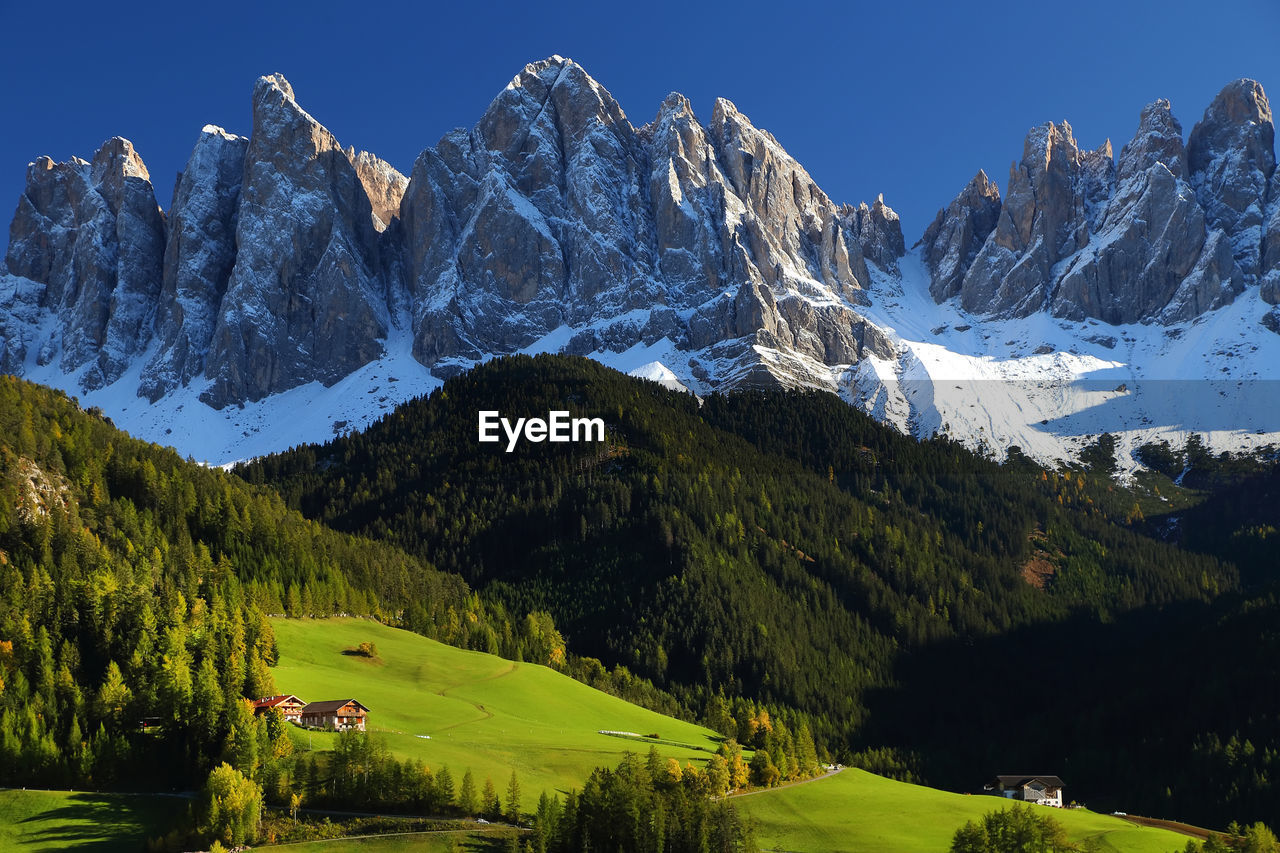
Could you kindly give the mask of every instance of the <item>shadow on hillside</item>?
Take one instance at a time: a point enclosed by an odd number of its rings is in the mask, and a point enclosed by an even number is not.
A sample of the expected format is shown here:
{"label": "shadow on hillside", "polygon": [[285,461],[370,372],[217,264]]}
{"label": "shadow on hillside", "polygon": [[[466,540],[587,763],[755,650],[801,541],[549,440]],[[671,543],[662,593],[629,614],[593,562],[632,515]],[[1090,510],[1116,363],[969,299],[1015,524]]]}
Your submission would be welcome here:
{"label": "shadow on hillside", "polygon": [[70,850],[86,853],[134,853],[142,848],[148,838],[164,834],[175,823],[185,807],[185,801],[159,802],[153,798],[84,793],[70,796],[66,805],[41,812],[23,819],[19,824],[48,824],[42,827],[27,829],[22,833],[26,846],[41,853]]}
{"label": "shadow on hillside", "polygon": [[924,782],[950,790],[978,793],[997,774],[1053,774],[1064,778],[1066,800],[1084,803],[1096,811],[1120,810],[1214,826],[1245,817],[1239,802],[1214,802],[1226,793],[1212,789],[1206,778],[1218,769],[1212,759],[1195,751],[1196,740],[1214,731],[1225,741],[1234,731],[1248,732],[1257,719],[1280,713],[1280,703],[1262,700],[1257,687],[1273,678],[1278,667],[1267,648],[1277,641],[1276,607],[1241,616],[1230,602],[1213,606],[1186,604],[1127,614],[1107,624],[1086,615],[993,637],[957,640],[902,654],[895,673],[896,686],[867,695],[870,719],[863,741],[870,746],[891,745],[916,756]]}

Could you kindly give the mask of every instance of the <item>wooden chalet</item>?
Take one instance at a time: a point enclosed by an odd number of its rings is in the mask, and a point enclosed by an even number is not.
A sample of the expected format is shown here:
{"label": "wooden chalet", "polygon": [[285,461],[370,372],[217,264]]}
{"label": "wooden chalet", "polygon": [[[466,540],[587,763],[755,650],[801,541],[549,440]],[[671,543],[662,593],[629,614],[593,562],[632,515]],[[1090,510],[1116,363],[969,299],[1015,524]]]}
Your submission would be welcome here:
{"label": "wooden chalet", "polygon": [[353,699],[315,701],[306,705],[300,711],[300,724],[306,728],[327,729],[338,731],[355,730],[364,731],[366,726],[366,718],[369,709]]}
{"label": "wooden chalet", "polygon": [[983,787],[985,791],[1007,798],[1061,808],[1063,807],[1063,781],[1057,776],[1000,775]]}
{"label": "wooden chalet", "polygon": [[293,695],[276,695],[254,701],[254,714],[261,714],[272,708],[278,708],[283,714],[286,721],[299,725],[302,708],[308,703]]}

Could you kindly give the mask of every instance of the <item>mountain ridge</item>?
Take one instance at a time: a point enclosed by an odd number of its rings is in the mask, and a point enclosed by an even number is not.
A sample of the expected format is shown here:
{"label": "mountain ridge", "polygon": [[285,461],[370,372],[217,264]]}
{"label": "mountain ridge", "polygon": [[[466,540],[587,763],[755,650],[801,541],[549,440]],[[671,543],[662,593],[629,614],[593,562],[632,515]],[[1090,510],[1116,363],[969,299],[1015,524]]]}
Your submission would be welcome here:
{"label": "mountain ridge", "polygon": [[[407,178],[371,153],[346,148],[302,107],[282,74],[260,78],[254,89],[253,133],[245,138],[206,125],[177,184],[167,216],[157,205],[141,159],[125,139],[110,140],[91,163],[36,161],[15,216],[0,291],[0,368],[88,395],[128,426],[156,440],[190,433],[195,411],[218,423],[218,439],[183,448],[221,462],[309,440],[355,425],[495,354],[547,351],[588,355],[628,371],[656,360],[696,393],[760,386],[817,387],[906,412],[887,419],[922,436],[943,427],[999,455],[1015,442],[1045,460],[1071,456],[1070,441],[1041,441],[1034,422],[1010,425],[999,437],[969,432],[956,411],[935,405],[940,377],[915,369],[921,344],[903,333],[922,313],[896,311],[897,293],[920,287],[916,257],[940,317],[959,314],[947,328],[1046,314],[1068,321],[1175,328],[1255,293],[1267,307],[1280,295],[1280,190],[1270,109],[1260,85],[1241,79],[1223,89],[1185,144],[1167,101],[1144,108],[1137,133],[1116,160],[1109,145],[1082,152],[1065,122],[1031,129],[1005,198],[983,172],[942,212],[909,253],[897,217],[880,196],[872,205],[836,205],[767,130],[758,129],[727,100],[718,99],[705,125],[678,92],[666,97],[652,121],[635,127],[612,96],[577,63],[557,56],[528,65],[494,100],[474,127],[452,131],[421,154]],[[288,400],[323,408],[285,440],[264,437]],[[1081,328],[1065,341],[1038,341],[1079,355],[1112,333]],[[992,356],[948,331],[934,336],[963,363]],[[1024,407],[1023,392],[1005,389],[983,408]],[[1228,450],[1249,445],[1242,429],[1210,438]],[[1011,350],[994,355],[1021,376],[1036,373]],[[1039,373],[1040,390],[1084,373]],[[1280,318],[1259,305],[1253,335],[1272,338],[1256,321]],[[927,382],[926,396],[901,391],[902,381]],[[1102,420],[1097,431],[1132,431],[1132,424]],[[1177,423],[1163,437],[1194,431],[1195,424]],[[1132,363],[1130,381],[1144,377],[1148,365]],[[370,406],[356,394],[382,394]]]}

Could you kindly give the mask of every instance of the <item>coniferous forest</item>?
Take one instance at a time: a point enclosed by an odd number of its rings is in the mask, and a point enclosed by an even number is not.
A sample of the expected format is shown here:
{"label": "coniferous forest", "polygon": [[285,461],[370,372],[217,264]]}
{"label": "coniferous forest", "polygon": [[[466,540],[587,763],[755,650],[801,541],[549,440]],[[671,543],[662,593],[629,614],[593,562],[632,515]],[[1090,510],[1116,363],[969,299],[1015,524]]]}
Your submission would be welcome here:
{"label": "coniferous forest", "polygon": [[[277,647],[267,616],[366,615],[452,644],[548,665],[632,701],[702,722],[757,753],[749,772],[739,754],[735,766],[759,785],[807,775],[824,758],[955,790],[974,790],[996,772],[1053,772],[1071,781],[1071,795],[1098,809],[1128,807],[1218,826],[1280,814],[1279,604],[1266,544],[1276,521],[1269,495],[1276,472],[1265,463],[1197,456],[1197,449],[1152,448],[1153,459],[1200,484],[1196,502],[1172,525],[1140,494],[1107,478],[1105,443],[1078,469],[1044,470],[1016,452],[999,465],[944,439],[920,442],[883,427],[828,394],[761,390],[699,400],[576,358],[520,357],[494,361],[397,410],[365,432],[267,457],[226,474],[131,438],[61,394],[5,377],[0,392],[0,783],[110,788],[199,788],[222,762],[278,793],[286,747],[264,718],[245,716],[243,698],[270,694]],[[550,850],[582,839],[584,798],[638,798],[698,829],[749,842],[732,811],[687,810],[698,777],[681,784],[635,762],[594,776],[573,801],[546,805]],[[604,443],[481,444],[476,440],[479,409],[525,418],[560,409],[606,422]]]}

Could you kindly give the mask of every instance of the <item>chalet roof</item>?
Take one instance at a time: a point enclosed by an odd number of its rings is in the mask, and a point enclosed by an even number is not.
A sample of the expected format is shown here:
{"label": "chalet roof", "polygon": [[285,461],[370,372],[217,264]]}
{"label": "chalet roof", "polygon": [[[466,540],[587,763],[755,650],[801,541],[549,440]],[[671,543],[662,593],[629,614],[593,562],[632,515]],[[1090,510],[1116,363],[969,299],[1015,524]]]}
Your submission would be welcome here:
{"label": "chalet roof", "polygon": [[995,787],[999,785],[1005,787],[1021,787],[1034,781],[1039,781],[1047,787],[1056,787],[1060,788],[1065,786],[1063,781],[1060,777],[1047,775],[998,775],[989,787]]}
{"label": "chalet roof", "polygon": [[310,714],[326,714],[333,713],[345,706],[349,704],[353,704],[366,713],[370,710],[354,699],[339,699],[337,700],[327,700],[310,703],[303,707],[301,713],[305,715]]}
{"label": "chalet roof", "polygon": [[290,694],[278,695],[264,698],[255,701],[255,708],[259,709],[277,707],[282,704],[291,700],[295,703],[302,705],[306,704],[299,698]]}

